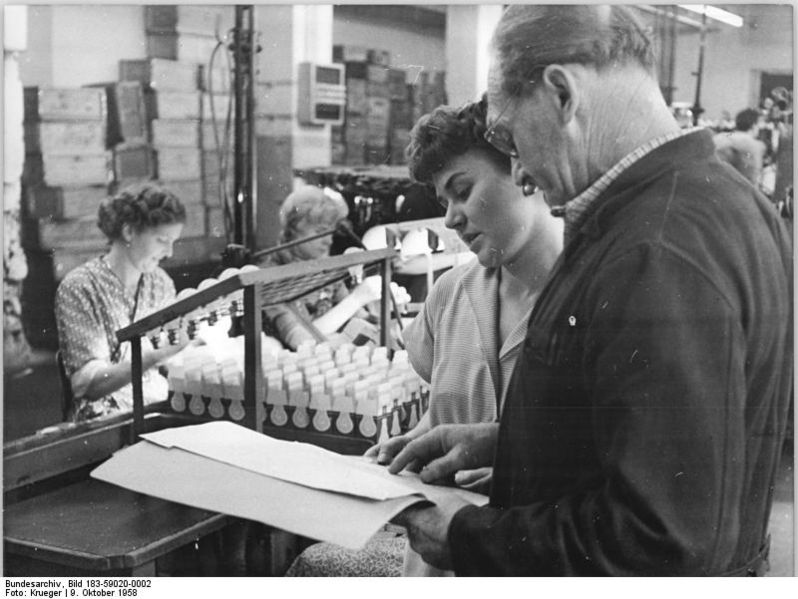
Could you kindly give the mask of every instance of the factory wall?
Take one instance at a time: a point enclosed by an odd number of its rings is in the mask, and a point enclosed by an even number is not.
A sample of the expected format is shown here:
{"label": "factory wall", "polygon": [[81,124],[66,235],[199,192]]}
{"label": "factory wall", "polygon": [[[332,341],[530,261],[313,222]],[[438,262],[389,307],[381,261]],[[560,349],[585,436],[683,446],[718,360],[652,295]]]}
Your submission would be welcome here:
{"label": "factory wall", "polygon": [[[756,12],[737,10],[746,20],[742,29],[718,24],[707,36],[705,51],[701,103],[705,110],[705,117],[712,120],[719,119],[723,111],[728,111],[732,117],[742,109],[755,106],[758,100],[759,88],[759,76],[760,72],[791,73],[793,69],[793,7],[789,5],[774,6],[770,5],[765,13],[761,6]],[[693,73],[697,70],[700,44],[699,33],[682,34],[677,40],[675,74],[675,87],[674,100],[694,103],[696,79]],[[729,10],[735,10],[734,6],[728,6]]]}
{"label": "factory wall", "polygon": [[335,6],[333,20],[333,44],[358,45],[367,48],[381,49],[390,52],[390,65],[408,70],[446,71],[445,28],[436,26],[421,26],[417,23],[393,19],[389,20],[371,11],[361,10],[368,7]]}

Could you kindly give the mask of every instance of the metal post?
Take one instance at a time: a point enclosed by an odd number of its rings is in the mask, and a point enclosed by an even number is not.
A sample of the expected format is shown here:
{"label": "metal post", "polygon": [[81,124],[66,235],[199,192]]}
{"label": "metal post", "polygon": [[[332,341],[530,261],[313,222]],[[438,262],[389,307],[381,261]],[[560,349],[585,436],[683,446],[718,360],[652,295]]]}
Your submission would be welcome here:
{"label": "metal post", "polygon": [[255,55],[253,22],[254,24],[253,6],[235,6],[235,27],[233,43],[234,67],[234,84],[233,89],[235,110],[234,121],[234,224],[233,229],[235,243],[253,250],[253,224],[255,216],[253,174],[254,152],[254,87]]}
{"label": "metal post", "polygon": [[133,396],[133,426],[131,443],[135,443],[138,439],[138,435],[144,432],[144,417],[143,386],[142,381],[143,373],[141,336],[135,336],[130,339],[131,347],[131,377]]}
{"label": "metal post", "polygon": [[391,295],[390,287],[391,273],[391,263],[390,258],[386,258],[381,261],[380,267],[381,281],[380,318],[381,322],[380,331],[380,345],[388,347],[390,320],[390,314],[391,312],[389,303]]}
{"label": "metal post", "polygon": [[263,385],[264,376],[261,358],[262,349],[261,340],[262,322],[261,283],[244,287],[244,310],[243,321],[245,342],[244,365],[244,395],[245,425],[259,432],[263,432],[263,422],[265,418],[264,392]]}
{"label": "metal post", "polygon": [[673,103],[674,85],[675,61],[677,26],[676,25],[676,14],[677,8],[674,6],[670,6],[670,17],[668,21],[669,55],[668,65],[667,94],[666,101],[669,106]]}
{"label": "metal post", "polygon": [[704,61],[704,57],[706,42],[706,12],[703,12],[701,24],[698,68],[695,74],[697,78],[694,104],[692,108],[693,116],[693,125],[697,127],[699,118],[703,111],[700,101]]}

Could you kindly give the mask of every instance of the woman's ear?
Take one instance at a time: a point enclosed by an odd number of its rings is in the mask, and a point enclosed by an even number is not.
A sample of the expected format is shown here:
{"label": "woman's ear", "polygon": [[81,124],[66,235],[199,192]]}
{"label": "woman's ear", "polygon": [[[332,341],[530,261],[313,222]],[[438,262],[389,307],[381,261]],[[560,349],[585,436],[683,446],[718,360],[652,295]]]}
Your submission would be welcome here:
{"label": "woman's ear", "polygon": [[121,232],[121,236],[122,240],[126,245],[130,244],[133,238],[133,230],[132,226],[128,223],[123,225]]}
{"label": "woman's ear", "polygon": [[579,87],[577,78],[565,67],[561,65],[553,64],[547,66],[543,72],[542,78],[542,82],[546,91],[551,97],[555,104],[555,108],[560,115],[563,124],[570,122],[576,113],[579,101]]}

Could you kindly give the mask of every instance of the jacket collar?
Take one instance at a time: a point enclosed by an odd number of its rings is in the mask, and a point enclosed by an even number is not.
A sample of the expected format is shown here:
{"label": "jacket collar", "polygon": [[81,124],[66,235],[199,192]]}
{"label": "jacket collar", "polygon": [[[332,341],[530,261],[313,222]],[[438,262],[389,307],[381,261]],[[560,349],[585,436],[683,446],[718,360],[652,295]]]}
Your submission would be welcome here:
{"label": "jacket collar", "polygon": [[[715,148],[711,132],[704,129],[679,137],[656,148],[618,176],[600,195],[589,215],[585,219],[574,237],[574,241],[583,235],[596,240],[605,232],[607,219],[636,198],[636,194],[628,192],[660,176],[666,172],[676,170],[714,156]],[[568,247],[575,246],[571,242]]]}

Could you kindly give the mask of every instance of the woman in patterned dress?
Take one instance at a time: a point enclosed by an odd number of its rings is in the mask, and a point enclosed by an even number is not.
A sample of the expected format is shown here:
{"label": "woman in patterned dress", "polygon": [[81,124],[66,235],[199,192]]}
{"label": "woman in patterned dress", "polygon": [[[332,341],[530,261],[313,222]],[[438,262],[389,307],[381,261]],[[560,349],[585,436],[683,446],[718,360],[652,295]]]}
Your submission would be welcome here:
{"label": "woman in patterned dress", "polygon": [[[69,272],[57,289],[55,307],[61,357],[74,394],[70,420],[81,421],[132,410],[132,393],[129,343],[121,344],[116,340],[116,331],[171,302],[175,296],[175,284],[159,265],[159,261],[172,255],[173,245],[181,235],[186,216],[184,207],[176,196],[161,187],[149,184],[125,189],[102,202],[98,211],[98,226],[108,239],[108,251]],[[146,337],[142,339],[143,387],[145,404],[167,399],[167,382],[157,368],[188,345],[187,338],[177,344],[154,348]]]}

